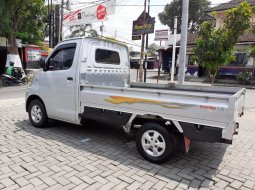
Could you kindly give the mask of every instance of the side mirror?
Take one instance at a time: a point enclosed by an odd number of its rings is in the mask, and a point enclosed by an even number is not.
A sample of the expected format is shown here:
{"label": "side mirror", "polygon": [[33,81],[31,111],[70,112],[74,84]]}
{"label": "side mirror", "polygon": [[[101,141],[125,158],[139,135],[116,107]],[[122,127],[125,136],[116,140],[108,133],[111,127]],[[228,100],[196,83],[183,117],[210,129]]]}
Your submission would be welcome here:
{"label": "side mirror", "polygon": [[40,68],[44,69],[42,70],[45,71],[46,71],[46,66],[45,59],[42,59],[41,57],[40,62]]}

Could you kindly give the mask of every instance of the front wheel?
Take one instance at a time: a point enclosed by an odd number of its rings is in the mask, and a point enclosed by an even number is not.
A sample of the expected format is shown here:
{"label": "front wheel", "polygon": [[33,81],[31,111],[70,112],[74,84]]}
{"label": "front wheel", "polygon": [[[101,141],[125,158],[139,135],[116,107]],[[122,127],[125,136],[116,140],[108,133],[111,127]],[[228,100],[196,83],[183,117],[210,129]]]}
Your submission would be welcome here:
{"label": "front wheel", "polygon": [[41,101],[37,100],[33,100],[29,105],[28,112],[30,121],[34,127],[41,128],[45,127],[48,121],[48,119],[45,107],[44,106]]}
{"label": "front wheel", "polygon": [[138,130],[136,134],[136,145],[138,150],[143,157],[147,160],[153,163],[159,164],[164,162],[168,160],[173,152],[175,148],[175,142],[174,135],[170,133],[167,129],[160,125],[155,123],[146,123],[140,128]]}

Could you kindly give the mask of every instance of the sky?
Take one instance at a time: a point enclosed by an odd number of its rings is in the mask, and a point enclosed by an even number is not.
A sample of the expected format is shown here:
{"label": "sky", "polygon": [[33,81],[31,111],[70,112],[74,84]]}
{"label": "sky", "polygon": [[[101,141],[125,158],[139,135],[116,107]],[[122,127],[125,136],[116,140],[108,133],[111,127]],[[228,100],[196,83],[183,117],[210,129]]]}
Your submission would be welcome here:
{"label": "sky", "polygon": [[[142,12],[143,10],[143,6],[122,6],[125,5],[143,5],[144,1],[145,0],[117,0],[116,4],[121,6],[116,6],[115,13],[116,14],[110,15],[108,16],[106,21],[104,21],[104,34],[102,35],[112,37],[116,35],[117,39],[121,41],[129,42],[131,47],[131,43],[132,45],[134,50],[139,50],[141,42],[140,40],[136,41],[132,41],[131,39],[132,33],[132,24],[133,20],[136,20]],[[151,6],[150,13],[151,17],[156,17],[155,30],[168,29],[168,27],[161,24],[159,20],[157,15],[164,10],[164,5],[171,2],[171,0],[150,0],[151,4],[152,5],[161,5],[163,6]],[[219,4],[222,3],[230,1],[228,0],[211,0],[211,4],[214,6]],[[154,42],[158,44],[159,44],[159,42],[155,42],[154,39],[154,34],[150,34],[149,37],[149,44],[154,43]],[[97,23],[93,24],[93,29],[97,30],[100,34],[99,28],[101,24],[102,23]],[[69,0],[72,2],[76,2],[78,1],[83,2],[85,1],[79,0]]]}

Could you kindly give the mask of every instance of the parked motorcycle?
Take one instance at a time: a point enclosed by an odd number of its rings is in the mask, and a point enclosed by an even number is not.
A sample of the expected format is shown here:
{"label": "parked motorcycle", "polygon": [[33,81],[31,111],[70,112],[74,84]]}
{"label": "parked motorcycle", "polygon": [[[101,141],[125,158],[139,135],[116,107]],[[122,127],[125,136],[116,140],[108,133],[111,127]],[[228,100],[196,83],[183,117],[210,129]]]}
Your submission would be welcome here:
{"label": "parked motorcycle", "polygon": [[24,85],[28,84],[28,79],[25,74],[26,73],[21,72],[17,72],[17,75],[16,73],[15,77],[10,75],[4,74],[2,76],[2,84],[3,86],[7,86],[15,84],[24,84]]}

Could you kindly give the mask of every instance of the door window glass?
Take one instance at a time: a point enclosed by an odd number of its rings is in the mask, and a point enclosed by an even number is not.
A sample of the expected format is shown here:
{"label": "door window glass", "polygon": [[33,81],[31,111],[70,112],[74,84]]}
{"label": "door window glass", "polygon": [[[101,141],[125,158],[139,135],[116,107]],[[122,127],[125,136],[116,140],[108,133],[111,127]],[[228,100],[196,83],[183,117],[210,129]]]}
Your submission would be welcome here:
{"label": "door window glass", "polygon": [[109,64],[113,64],[118,65],[120,64],[120,57],[118,52],[109,50],[101,49],[97,49],[96,52],[95,58],[97,63]]}
{"label": "door window glass", "polygon": [[69,69],[72,65],[75,52],[75,46],[70,46],[72,47],[64,47],[59,49],[50,57],[48,65],[48,70],[64,70]]}

